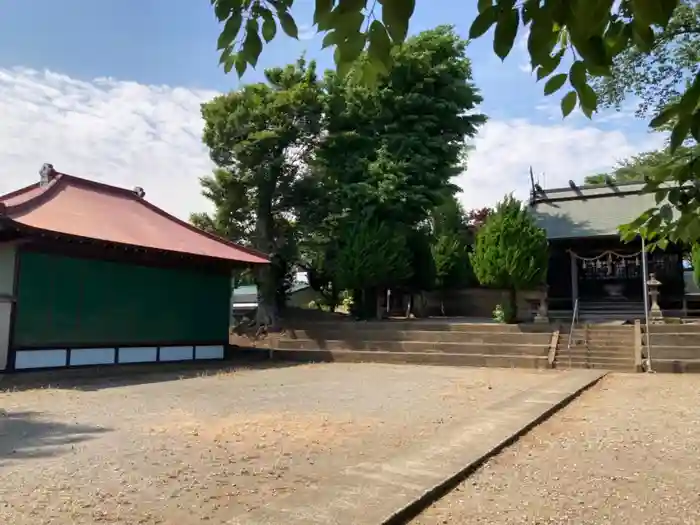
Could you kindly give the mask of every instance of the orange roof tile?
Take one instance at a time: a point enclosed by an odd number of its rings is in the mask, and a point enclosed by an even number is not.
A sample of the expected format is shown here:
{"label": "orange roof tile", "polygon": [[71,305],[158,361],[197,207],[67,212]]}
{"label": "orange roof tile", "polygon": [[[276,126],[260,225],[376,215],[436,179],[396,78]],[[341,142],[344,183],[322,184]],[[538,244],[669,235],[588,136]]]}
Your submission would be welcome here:
{"label": "orange roof tile", "polygon": [[43,185],[37,183],[0,197],[0,214],[18,224],[46,231],[138,247],[169,251],[246,263],[268,263],[269,259],[263,254],[203,231],[169,214],[146,201],[134,191],[116,187],[60,173],[55,172],[50,181]]}

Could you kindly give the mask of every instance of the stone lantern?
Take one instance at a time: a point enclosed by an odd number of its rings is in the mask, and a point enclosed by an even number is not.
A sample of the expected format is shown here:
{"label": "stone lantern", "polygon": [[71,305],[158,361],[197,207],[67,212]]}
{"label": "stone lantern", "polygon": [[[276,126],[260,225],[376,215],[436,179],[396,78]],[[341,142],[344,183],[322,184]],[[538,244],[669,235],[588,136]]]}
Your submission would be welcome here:
{"label": "stone lantern", "polygon": [[655,273],[651,273],[647,282],[648,292],[651,303],[649,311],[649,319],[653,322],[658,322],[663,319],[663,315],[658,303],[659,292],[659,288],[662,283],[656,279]]}
{"label": "stone lantern", "polygon": [[540,290],[539,297],[539,302],[537,312],[534,319],[535,323],[549,323],[548,310],[548,285],[543,285]]}

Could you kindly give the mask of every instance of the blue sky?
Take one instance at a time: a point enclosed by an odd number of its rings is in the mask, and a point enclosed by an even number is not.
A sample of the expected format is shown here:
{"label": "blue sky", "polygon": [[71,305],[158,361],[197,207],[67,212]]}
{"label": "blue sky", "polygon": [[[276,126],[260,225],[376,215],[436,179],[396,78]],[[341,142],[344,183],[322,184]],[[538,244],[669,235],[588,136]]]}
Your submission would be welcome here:
{"label": "blue sky", "polygon": [[[0,112],[0,117],[13,131],[10,143],[0,147],[0,160],[13,176],[0,178],[0,191],[33,180],[42,161],[52,161],[58,169],[117,183],[150,186],[153,200],[186,217],[188,210],[206,206],[197,192],[197,178],[209,170],[208,160],[199,140],[199,103],[219,92],[237,88],[239,82],[235,75],[225,75],[219,66],[216,44],[219,29],[208,0],[99,0],[4,0],[0,24]],[[466,205],[492,204],[508,187],[520,195],[526,190],[527,165],[546,175],[545,182],[550,186],[609,167],[617,160],[657,144],[661,139],[648,135],[645,124],[631,117],[629,111],[600,115],[591,123],[578,114],[563,122],[558,113],[558,97],[542,97],[542,88],[527,71],[527,57],[520,41],[504,64],[493,54],[490,34],[471,44],[468,53],[473,62],[474,80],[485,99],[482,109],[491,119],[478,138],[469,171],[460,179]],[[296,0],[295,13],[302,37],[298,42],[281,36],[265,48],[257,70],[245,74],[244,83],[260,80],[263,67],[291,62],[304,52],[325,67],[332,67],[331,52],[320,50],[320,39],[310,27],[313,0]],[[458,32],[466,37],[476,1],[419,0],[411,27],[412,33],[446,23],[454,24]]]}

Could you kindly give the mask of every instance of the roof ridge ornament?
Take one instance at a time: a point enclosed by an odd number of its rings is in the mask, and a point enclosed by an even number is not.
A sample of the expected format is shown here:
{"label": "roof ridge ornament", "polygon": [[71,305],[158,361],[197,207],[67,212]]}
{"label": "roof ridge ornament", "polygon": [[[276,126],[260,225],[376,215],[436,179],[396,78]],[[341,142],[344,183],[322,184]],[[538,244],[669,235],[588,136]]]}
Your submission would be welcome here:
{"label": "roof ridge ornament", "polygon": [[53,165],[49,163],[44,163],[41,168],[39,174],[40,172],[40,185],[43,186],[47,185],[56,175],[57,173],[55,170]]}

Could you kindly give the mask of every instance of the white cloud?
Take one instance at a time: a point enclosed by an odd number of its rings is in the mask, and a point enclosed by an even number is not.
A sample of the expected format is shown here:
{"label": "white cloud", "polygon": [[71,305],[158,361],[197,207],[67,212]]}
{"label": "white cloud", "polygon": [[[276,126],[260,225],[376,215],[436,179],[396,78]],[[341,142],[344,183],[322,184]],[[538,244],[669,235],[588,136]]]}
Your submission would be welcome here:
{"label": "white cloud", "polygon": [[124,187],[143,186],[148,200],[185,219],[191,211],[206,209],[207,203],[199,193],[198,178],[210,172],[211,164],[201,140],[202,123],[198,108],[201,102],[210,99],[216,93],[163,86],[148,86],[111,79],[98,79],[91,82],[84,82],[51,72],[40,72],[24,69],[0,70],[0,194],[36,182],[41,164],[49,161],[59,171]]}
{"label": "white cloud", "polygon": [[606,170],[621,160],[634,154],[661,146],[664,137],[657,135],[647,135],[636,141],[631,140],[619,131],[603,131],[592,124],[582,127],[567,122],[554,125],[536,125],[524,120],[491,121],[483,128],[474,142],[475,151],[470,155],[466,172],[455,180],[464,190],[460,197],[466,208],[471,208],[494,204],[507,193],[513,192],[517,198],[526,199],[530,191],[529,166],[543,187],[567,187],[569,179],[580,183],[585,176]]}
{"label": "white cloud", "polygon": [[[164,86],[150,86],[110,79],[101,79],[85,82],[54,73],[20,69],[0,70],[0,194],[37,181],[42,163],[50,162],[60,171],[125,187],[143,186],[148,200],[184,219],[192,212],[209,209],[209,204],[200,194],[198,178],[210,172],[212,167],[201,141],[202,123],[198,106],[217,93]],[[587,174],[608,168],[618,160],[659,143],[660,137],[647,137],[634,142],[620,132],[599,130],[586,122],[587,127],[574,127],[573,123],[545,125],[536,125],[524,120],[492,120],[484,127],[475,142],[476,150],[470,156],[468,173],[458,178],[464,189],[462,200],[469,207],[493,204],[507,192],[514,190],[519,197],[527,197],[528,168],[531,164],[536,173],[545,172],[547,186],[564,185],[569,178],[579,180]]]}

